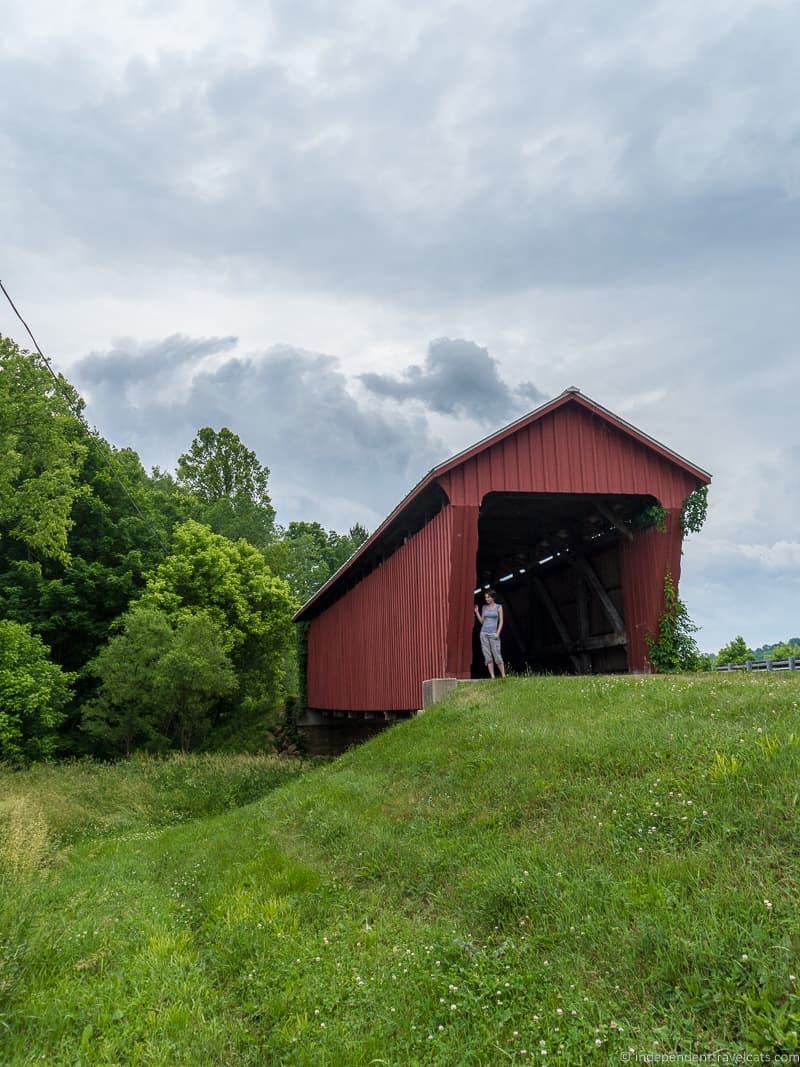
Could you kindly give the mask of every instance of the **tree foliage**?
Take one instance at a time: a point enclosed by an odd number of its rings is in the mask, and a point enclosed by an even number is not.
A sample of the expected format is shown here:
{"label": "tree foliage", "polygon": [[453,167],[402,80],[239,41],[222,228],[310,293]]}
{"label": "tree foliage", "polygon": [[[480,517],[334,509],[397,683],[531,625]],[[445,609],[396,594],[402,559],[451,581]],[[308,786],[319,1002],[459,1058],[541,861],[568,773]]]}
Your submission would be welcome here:
{"label": "tree foliage", "polygon": [[682,507],[680,518],[682,532],[686,535],[699,532],[704,524],[707,516],[708,504],[708,486],[702,486],[689,494]]}
{"label": "tree foliage", "polygon": [[98,435],[85,435],[85,454],[70,518],[66,555],[60,559],[35,557],[28,546],[13,538],[0,539],[0,615],[31,626],[51,648],[53,659],[68,671],[78,673],[75,689],[76,704],[68,712],[61,728],[61,750],[74,754],[85,751],[87,737],[79,730],[80,718],[77,705],[92,696],[96,682],[83,669],[107,640],[113,623],[144,590],[145,576],[166,554],[173,526],[191,513],[192,502],[170,477],[157,472],[151,477],[146,474],[135,451],[114,449]]}
{"label": "tree foliage", "polygon": [[169,709],[171,735],[184,752],[207,736],[212,723],[211,714],[215,702],[235,691],[238,685],[231,661],[226,654],[221,634],[210,620],[202,615],[186,615],[177,620],[172,641],[159,662],[157,675],[165,706]]}
{"label": "tree foliage", "polygon": [[752,659],[762,661],[768,659],[784,659],[792,657],[800,658],[800,637],[793,637],[786,641],[773,644],[765,644],[755,649],[753,655]]}
{"label": "tree foliage", "polygon": [[57,737],[57,728],[69,699],[72,677],[51,661],[45,643],[28,628],[8,620],[0,620],[0,758],[15,764],[49,757],[54,753]]}
{"label": "tree foliage", "polygon": [[740,634],[720,649],[717,658],[717,665],[739,664],[743,664],[751,660],[755,659],[755,655],[751,649],[747,646],[743,637]]}
{"label": "tree foliage", "polygon": [[[44,652],[50,671],[37,667],[39,684],[51,678],[52,701],[37,710],[42,726],[41,753],[56,751],[65,754],[112,754],[196,743],[207,727],[238,711],[248,718],[255,706],[272,705],[286,692],[296,692],[297,647],[291,617],[299,598],[310,596],[368,536],[359,525],[343,536],[316,523],[291,523],[285,531],[277,528],[268,489],[269,471],[231,429],[202,428],[179,462],[176,476],[156,468],[148,475],[135,451],[115,448],[81,421],[82,400],[65,379],[54,380],[39,359],[0,337],[0,617],[27,635],[29,657]],[[5,689],[17,669],[6,666]],[[25,693],[24,667],[15,682]],[[37,746],[25,743],[29,756]]]}
{"label": "tree foliage", "polygon": [[265,554],[272,567],[287,580],[294,595],[302,603],[311,597],[350,557],[369,536],[367,530],[361,524],[355,524],[346,535],[326,530],[317,522],[296,522],[289,523],[280,540],[269,547]]}
{"label": "tree foliage", "polygon": [[773,647],[768,658],[771,659],[779,659],[800,658],[800,648],[797,644],[793,644],[789,642],[784,642]]}
{"label": "tree foliage", "polygon": [[172,619],[182,615],[202,613],[210,619],[222,636],[223,643],[240,679],[242,696],[252,701],[277,699],[280,695],[283,656],[295,639],[291,619],[296,603],[286,582],[272,573],[262,553],[243,540],[230,541],[192,519],[175,528],[172,551],[155,570],[142,597],[142,603],[162,610]]}
{"label": "tree foliage", "polygon": [[210,713],[216,701],[228,695],[236,688],[237,682],[221,636],[216,626],[205,616],[186,613],[172,619],[158,608],[136,605],[124,618],[122,630],[109,641],[90,665],[89,670],[100,679],[100,690],[84,711],[83,728],[107,754],[129,754],[138,748],[154,751],[176,746],[185,751],[204,738],[210,726]]}
{"label": "tree foliage", "polygon": [[104,755],[121,754],[130,755],[137,747],[154,752],[169,746],[165,711],[158,682],[157,668],[164,650],[170,646],[173,632],[166,614],[157,610],[139,607],[131,610],[122,621],[121,632],[111,637],[87,668],[87,672],[101,680],[97,696],[87,703],[83,716],[83,728]]}
{"label": "tree foliage", "polygon": [[80,401],[72,387],[61,377],[57,382],[36,358],[7,338],[0,337],[0,537],[16,540],[39,557],[64,560],[68,559],[67,536],[73,524],[71,511],[79,491],[79,476],[85,452],[84,431],[69,406],[79,409]]}
{"label": "tree foliage", "polygon": [[198,502],[196,517],[208,525],[216,532],[230,538],[244,538],[257,547],[264,547],[273,540],[275,533],[275,514],[268,491],[269,469],[261,464],[255,453],[244,445],[236,433],[225,427],[218,431],[206,426],[197,433],[188,451],[179,457],[177,471],[179,484],[194,494]]}
{"label": "tree foliage", "polygon": [[679,597],[669,570],[664,579],[664,609],[659,622],[659,628],[657,637],[647,634],[646,641],[650,662],[658,672],[663,673],[698,670],[702,664],[698,645],[693,635],[698,629],[689,616],[687,608]]}

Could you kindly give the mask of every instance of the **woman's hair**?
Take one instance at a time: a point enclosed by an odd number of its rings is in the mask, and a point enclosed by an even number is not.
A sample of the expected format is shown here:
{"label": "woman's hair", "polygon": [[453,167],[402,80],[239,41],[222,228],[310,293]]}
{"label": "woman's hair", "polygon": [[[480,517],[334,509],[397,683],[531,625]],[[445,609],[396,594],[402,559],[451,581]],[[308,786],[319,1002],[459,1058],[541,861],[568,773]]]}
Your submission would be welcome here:
{"label": "woman's hair", "polygon": [[496,591],[492,588],[484,589],[484,595],[490,595],[493,600],[497,601],[497,595]]}

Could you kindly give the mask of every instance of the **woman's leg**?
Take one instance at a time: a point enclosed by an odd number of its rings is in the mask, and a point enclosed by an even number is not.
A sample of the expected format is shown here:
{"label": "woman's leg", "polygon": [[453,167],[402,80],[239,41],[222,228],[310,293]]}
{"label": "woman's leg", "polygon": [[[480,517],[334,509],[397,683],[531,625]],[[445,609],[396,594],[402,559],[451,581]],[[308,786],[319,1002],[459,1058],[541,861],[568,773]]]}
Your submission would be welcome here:
{"label": "woman's leg", "polygon": [[492,644],[490,635],[481,632],[480,637],[481,648],[490,677],[494,679],[494,664],[493,659]]}
{"label": "woman's leg", "polygon": [[505,668],[501,650],[500,638],[496,637],[492,643],[493,658],[497,664],[501,677],[505,677]]}

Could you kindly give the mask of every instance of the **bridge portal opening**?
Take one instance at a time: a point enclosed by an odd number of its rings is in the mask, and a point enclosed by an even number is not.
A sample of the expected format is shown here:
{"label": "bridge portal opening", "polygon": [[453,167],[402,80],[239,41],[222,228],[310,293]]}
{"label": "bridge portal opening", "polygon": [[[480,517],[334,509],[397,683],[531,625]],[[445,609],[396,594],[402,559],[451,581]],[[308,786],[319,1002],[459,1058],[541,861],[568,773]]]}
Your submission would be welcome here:
{"label": "bridge portal opening", "polygon": [[[647,509],[658,503],[653,496],[519,493],[488,493],[483,500],[479,517],[475,602],[482,605],[484,588],[493,587],[504,610],[503,654],[506,665],[515,673],[534,672],[590,674],[628,671],[628,660],[620,562],[620,543],[632,538],[645,519]],[[487,676],[479,641],[479,626],[474,626],[471,677]]]}

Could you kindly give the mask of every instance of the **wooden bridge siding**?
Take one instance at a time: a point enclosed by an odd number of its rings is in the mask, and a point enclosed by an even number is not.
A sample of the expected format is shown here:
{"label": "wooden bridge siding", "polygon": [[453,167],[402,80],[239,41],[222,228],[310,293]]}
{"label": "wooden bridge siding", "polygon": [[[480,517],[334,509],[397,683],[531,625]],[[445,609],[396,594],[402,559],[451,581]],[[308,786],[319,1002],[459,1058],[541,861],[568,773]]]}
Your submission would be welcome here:
{"label": "wooden bridge siding", "polygon": [[479,506],[488,492],[519,492],[617,494],[646,494],[654,496],[665,508],[679,508],[698,482],[691,474],[578,405],[566,405],[489,447],[437,478],[453,506]]}
{"label": "wooden bridge siding", "polygon": [[477,569],[478,531],[479,508],[475,506],[449,508],[453,516],[453,546],[449,592],[450,599],[447,638],[446,677],[469,678],[471,673],[472,653],[472,634],[474,623],[474,593]]}
{"label": "wooden bridge siding", "polygon": [[338,601],[311,622],[308,633],[308,704],[311,709],[365,711],[408,711],[420,708],[423,680],[445,675],[448,628],[450,623],[449,596],[452,557],[460,559],[459,551],[452,552],[454,510],[446,506],[424,527]]}
{"label": "wooden bridge siding", "polygon": [[664,608],[663,586],[665,574],[669,569],[676,590],[680,579],[682,532],[680,522],[680,508],[668,511],[665,533],[653,527],[637,533],[632,541],[621,540],[619,546],[625,622],[628,639],[628,665],[631,672],[651,671],[647,656],[646,635],[657,636],[659,620]]}

